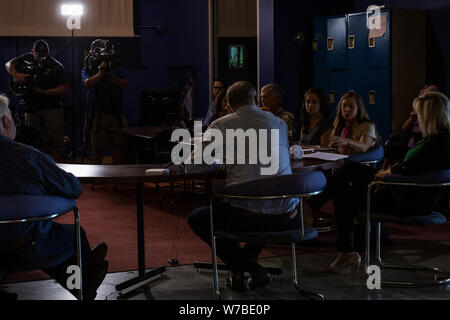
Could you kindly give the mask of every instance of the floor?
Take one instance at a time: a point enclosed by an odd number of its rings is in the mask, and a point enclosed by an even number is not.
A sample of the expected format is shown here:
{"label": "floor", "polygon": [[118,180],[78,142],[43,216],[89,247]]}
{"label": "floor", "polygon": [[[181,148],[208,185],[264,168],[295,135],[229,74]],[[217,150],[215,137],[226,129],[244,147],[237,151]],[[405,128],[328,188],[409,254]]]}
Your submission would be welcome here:
{"label": "floor", "polygon": [[[359,275],[333,275],[319,271],[326,267],[334,257],[335,253],[329,252],[302,255],[297,257],[297,263],[302,285],[309,290],[324,293],[329,300],[443,300],[450,299],[450,285],[418,288],[395,288],[382,286],[380,290],[367,290],[365,273],[360,270]],[[205,270],[199,272],[191,265],[184,266],[169,267],[163,276],[143,287],[127,293],[118,294],[115,290],[115,285],[136,276],[136,272],[109,273],[98,291],[97,300],[214,300],[212,285],[212,272]],[[295,291],[290,280],[290,257],[281,257],[261,260],[261,264],[267,267],[283,266],[283,272],[282,276],[265,287],[242,293],[238,293],[225,287],[226,272],[220,272],[220,283],[222,299],[227,300],[302,300],[306,298]],[[450,242],[440,242],[438,243],[425,243],[411,247],[406,246],[386,248],[384,257],[387,261],[418,264],[431,267],[439,267],[444,270],[450,270]],[[8,284],[5,288],[9,291],[18,293],[19,300],[73,300],[74,298],[55,282],[51,280]],[[381,280],[397,279],[406,280],[405,275],[408,279],[427,280],[433,278],[420,272],[402,272],[386,270],[381,270]]]}

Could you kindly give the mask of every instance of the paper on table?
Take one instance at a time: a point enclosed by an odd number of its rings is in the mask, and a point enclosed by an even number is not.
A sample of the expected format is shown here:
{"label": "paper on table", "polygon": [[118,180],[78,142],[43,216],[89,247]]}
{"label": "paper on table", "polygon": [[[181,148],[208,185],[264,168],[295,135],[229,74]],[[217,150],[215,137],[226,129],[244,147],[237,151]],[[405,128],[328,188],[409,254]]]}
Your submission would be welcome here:
{"label": "paper on table", "polygon": [[343,159],[348,158],[348,155],[336,154],[332,153],[320,152],[314,152],[316,153],[306,154],[305,153],[304,158],[312,158],[324,160],[329,161],[335,161]]}

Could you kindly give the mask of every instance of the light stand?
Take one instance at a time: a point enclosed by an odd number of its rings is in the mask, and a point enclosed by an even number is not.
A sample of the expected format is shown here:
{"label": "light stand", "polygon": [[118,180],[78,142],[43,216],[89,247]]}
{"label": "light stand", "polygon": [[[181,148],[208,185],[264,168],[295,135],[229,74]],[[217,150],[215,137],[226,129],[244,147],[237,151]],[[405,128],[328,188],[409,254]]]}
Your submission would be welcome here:
{"label": "light stand", "polygon": [[72,156],[75,161],[76,159],[76,141],[77,143],[76,134],[76,119],[77,111],[75,95],[75,68],[74,45],[74,29],[81,29],[81,17],[84,13],[84,9],[83,5],[79,4],[62,4],[61,7],[61,13],[63,16],[67,16],[66,25],[69,30],[71,30],[71,44],[72,66],[72,73],[71,77],[72,87]]}

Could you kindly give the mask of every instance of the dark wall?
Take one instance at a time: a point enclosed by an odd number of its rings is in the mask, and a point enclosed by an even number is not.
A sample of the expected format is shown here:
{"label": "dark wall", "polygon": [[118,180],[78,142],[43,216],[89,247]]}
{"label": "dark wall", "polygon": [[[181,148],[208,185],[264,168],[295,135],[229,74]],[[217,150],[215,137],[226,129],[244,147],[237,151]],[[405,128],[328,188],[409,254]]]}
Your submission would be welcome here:
{"label": "dark wall", "polygon": [[[136,7],[135,32],[140,37],[112,39],[120,42],[122,61],[122,71],[129,80],[129,87],[124,91],[125,109],[130,125],[137,125],[139,118],[139,99],[141,91],[146,88],[165,88],[169,86],[168,70],[184,69],[188,65],[190,70],[194,70],[197,82],[198,114],[202,115],[206,110],[209,98],[208,21],[208,0],[135,0]],[[74,80],[76,103],[78,107],[78,116],[75,122],[80,133],[84,117],[85,107],[83,101],[84,89],[81,84],[80,72],[83,65],[84,54],[93,38],[74,38]],[[2,37],[0,41],[0,64],[2,64],[20,54],[30,52],[33,42],[38,38],[28,38]],[[71,37],[66,38],[44,38],[50,45],[52,55],[64,65],[68,79],[72,80],[72,46]],[[4,67],[0,66],[0,92],[6,93],[13,101],[13,107],[18,101],[9,93],[8,84],[10,78]],[[73,96],[69,94],[63,102],[69,112]],[[151,28],[158,25],[164,26],[161,33],[156,31]]]}

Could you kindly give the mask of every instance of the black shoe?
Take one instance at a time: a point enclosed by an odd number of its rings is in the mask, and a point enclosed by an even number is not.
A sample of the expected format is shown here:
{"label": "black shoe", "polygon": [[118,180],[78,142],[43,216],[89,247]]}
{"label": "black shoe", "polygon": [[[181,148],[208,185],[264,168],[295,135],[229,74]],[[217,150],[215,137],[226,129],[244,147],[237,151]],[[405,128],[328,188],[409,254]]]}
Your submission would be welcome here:
{"label": "black shoe", "polygon": [[229,272],[228,276],[226,280],[226,286],[229,287],[234,290],[240,292],[244,292],[248,290],[248,279],[244,277],[244,273],[237,273]]}
{"label": "black shoe", "polygon": [[97,290],[103,281],[107,273],[108,267],[108,262],[109,261],[105,260],[98,264],[97,265],[96,269],[90,279],[90,282],[84,287],[88,288],[84,292],[84,300],[94,300],[97,294]]}
{"label": "black shoe", "polygon": [[262,287],[270,283],[272,283],[272,279],[270,275],[264,267],[258,266],[257,268],[252,271],[250,271],[251,277],[251,281],[249,285],[250,289],[259,288],[257,287]]}
{"label": "black shoe", "polygon": [[92,248],[92,253],[94,256],[97,263],[101,263],[105,258],[108,250],[108,247],[106,243],[103,242],[99,244]]}

